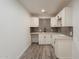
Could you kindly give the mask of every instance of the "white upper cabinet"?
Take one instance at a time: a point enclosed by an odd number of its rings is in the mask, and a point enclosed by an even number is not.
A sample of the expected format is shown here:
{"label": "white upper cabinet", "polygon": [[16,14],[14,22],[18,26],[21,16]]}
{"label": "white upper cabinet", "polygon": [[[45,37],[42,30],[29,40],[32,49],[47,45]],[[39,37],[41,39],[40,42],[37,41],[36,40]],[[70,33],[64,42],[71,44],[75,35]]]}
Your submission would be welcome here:
{"label": "white upper cabinet", "polygon": [[57,21],[56,17],[51,17],[51,22],[50,23],[51,27],[57,27]]}
{"label": "white upper cabinet", "polygon": [[39,27],[39,18],[37,17],[32,17],[32,18],[30,22],[30,27]]}
{"label": "white upper cabinet", "polygon": [[69,7],[66,7],[55,17],[59,16],[60,19],[61,17],[62,26],[72,26],[72,11],[71,6],[67,6]]}

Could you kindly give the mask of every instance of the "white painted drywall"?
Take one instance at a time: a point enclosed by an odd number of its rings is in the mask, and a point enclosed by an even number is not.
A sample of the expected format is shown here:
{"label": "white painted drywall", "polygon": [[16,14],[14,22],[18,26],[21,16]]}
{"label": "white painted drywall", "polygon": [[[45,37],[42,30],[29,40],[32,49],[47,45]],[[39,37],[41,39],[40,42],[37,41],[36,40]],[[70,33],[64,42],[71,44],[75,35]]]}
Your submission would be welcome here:
{"label": "white painted drywall", "polygon": [[28,48],[31,43],[30,37],[30,33],[28,32],[30,32],[29,28],[30,24],[30,18],[31,20],[29,13],[15,0],[0,0],[0,59],[19,59],[19,58],[24,51],[25,50]]}
{"label": "white painted drywall", "polygon": [[74,39],[73,44],[73,59],[79,59],[79,0],[74,0],[72,6],[73,4],[72,8],[73,6],[73,19],[72,17],[73,21],[74,31],[73,30],[74,34],[73,41]]}

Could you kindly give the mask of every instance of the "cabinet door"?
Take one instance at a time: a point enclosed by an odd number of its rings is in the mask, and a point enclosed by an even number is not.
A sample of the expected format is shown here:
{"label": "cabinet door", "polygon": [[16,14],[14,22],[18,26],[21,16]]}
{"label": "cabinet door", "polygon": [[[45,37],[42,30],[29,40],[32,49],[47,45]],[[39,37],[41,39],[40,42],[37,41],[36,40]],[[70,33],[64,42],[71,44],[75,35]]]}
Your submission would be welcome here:
{"label": "cabinet door", "polygon": [[72,26],[72,11],[71,7],[66,7],[65,10],[65,25],[68,26]]}
{"label": "cabinet door", "polygon": [[41,33],[39,35],[39,44],[46,44],[46,38],[45,34]]}
{"label": "cabinet door", "polygon": [[56,27],[57,25],[57,21],[56,17],[52,17],[51,20],[51,25],[50,23],[51,27]]}
{"label": "cabinet door", "polygon": [[[62,26],[65,26],[65,9],[64,9],[60,12],[58,13],[60,14],[57,14],[56,18],[58,21],[58,15],[59,17],[60,19],[61,17],[61,22]],[[58,25],[57,24],[57,26],[58,26]]]}
{"label": "cabinet door", "polygon": [[61,12],[61,16],[60,16],[62,19],[62,26],[72,26],[72,12],[71,7],[65,7]]}
{"label": "cabinet door", "polygon": [[34,43],[39,43],[38,36],[38,34],[31,34],[31,42]]}
{"label": "cabinet door", "polygon": [[62,26],[72,26],[72,7],[70,6],[66,7],[57,15],[57,16],[61,17],[62,21]]}
{"label": "cabinet door", "polygon": [[44,33],[41,34],[40,32],[39,37],[39,44],[51,44],[51,38],[50,34]]}
{"label": "cabinet door", "polygon": [[46,42],[45,40],[46,44],[51,44],[51,34],[45,34],[46,38],[45,37]]}
{"label": "cabinet door", "polygon": [[60,59],[72,59],[72,40],[64,39],[58,39],[57,41],[56,39],[55,48],[55,52],[56,56]]}
{"label": "cabinet door", "polygon": [[39,27],[39,19],[36,17],[32,17],[31,21],[29,22],[31,22],[30,25],[32,27]]}
{"label": "cabinet door", "polygon": [[51,43],[53,47],[55,44],[55,40],[57,35],[54,33],[52,34],[51,35]]}

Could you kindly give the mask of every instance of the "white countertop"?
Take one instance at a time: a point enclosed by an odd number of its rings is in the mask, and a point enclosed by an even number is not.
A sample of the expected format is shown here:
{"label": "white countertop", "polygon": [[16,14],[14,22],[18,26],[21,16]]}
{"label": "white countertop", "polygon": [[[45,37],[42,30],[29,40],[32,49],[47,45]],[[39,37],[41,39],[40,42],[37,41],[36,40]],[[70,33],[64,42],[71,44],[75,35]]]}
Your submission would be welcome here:
{"label": "white countertop", "polygon": [[56,34],[60,34],[61,33],[53,32],[33,32],[30,34],[54,34],[52,33]]}
{"label": "white countertop", "polygon": [[57,39],[63,39],[61,38],[68,39],[72,39],[72,37],[59,33],[55,32],[34,32],[30,34],[48,34],[46,35],[50,34],[52,35]]}

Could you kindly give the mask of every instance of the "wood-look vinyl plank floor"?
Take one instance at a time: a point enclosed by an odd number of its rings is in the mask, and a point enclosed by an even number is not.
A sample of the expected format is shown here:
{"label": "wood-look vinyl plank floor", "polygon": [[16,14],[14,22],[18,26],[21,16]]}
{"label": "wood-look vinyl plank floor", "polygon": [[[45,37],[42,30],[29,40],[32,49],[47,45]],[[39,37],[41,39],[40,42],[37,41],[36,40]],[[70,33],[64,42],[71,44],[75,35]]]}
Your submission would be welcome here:
{"label": "wood-look vinyl plank floor", "polygon": [[53,49],[51,45],[42,45],[32,44],[28,49],[28,50],[24,52],[24,53],[20,59],[56,59],[55,52],[54,51],[54,47]]}

